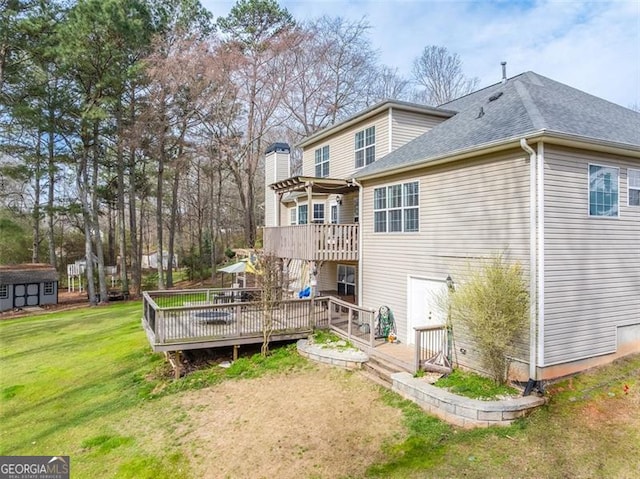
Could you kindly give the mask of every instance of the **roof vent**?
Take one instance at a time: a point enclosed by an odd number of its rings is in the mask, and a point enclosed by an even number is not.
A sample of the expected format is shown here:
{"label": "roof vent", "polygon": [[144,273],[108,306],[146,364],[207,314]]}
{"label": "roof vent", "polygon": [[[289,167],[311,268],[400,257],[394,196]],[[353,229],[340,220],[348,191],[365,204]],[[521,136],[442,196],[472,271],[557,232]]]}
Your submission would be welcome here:
{"label": "roof vent", "polygon": [[503,92],[498,92],[490,97],[489,97],[488,101],[491,102],[492,102],[500,98],[503,94]]}
{"label": "roof vent", "polygon": [[502,82],[503,84],[506,83],[507,79],[506,68],[507,63],[506,61],[502,61],[501,63],[502,69]]}
{"label": "roof vent", "polygon": [[480,110],[477,117],[478,119],[484,116],[484,111],[483,107],[480,107]]}

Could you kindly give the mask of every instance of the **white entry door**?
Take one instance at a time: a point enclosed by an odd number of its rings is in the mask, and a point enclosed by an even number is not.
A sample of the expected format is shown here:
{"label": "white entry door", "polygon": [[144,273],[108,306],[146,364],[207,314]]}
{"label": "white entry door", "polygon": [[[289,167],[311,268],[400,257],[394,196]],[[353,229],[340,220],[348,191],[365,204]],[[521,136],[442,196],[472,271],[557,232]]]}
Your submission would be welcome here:
{"label": "white entry door", "polygon": [[408,300],[407,337],[407,344],[415,344],[415,332],[413,328],[417,326],[440,324],[446,324],[446,317],[444,312],[438,306],[436,299],[438,296],[446,294],[447,288],[445,281],[441,281],[415,277],[408,277],[408,292],[407,296]]}

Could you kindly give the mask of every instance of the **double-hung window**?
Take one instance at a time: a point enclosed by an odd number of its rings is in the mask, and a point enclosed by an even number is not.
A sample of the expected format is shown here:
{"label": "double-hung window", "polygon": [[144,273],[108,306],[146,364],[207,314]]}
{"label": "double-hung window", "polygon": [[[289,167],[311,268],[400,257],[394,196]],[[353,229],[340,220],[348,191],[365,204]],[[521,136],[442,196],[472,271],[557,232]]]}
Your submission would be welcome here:
{"label": "double-hung window", "polygon": [[296,225],[297,223],[297,208],[295,207],[290,209],[290,225]]}
{"label": "double-hung window", "polygon": [[628,169],[628,206],[640,206],[640,170],[632,169]]}
{"label": "double-hung window", "polygon": [[307,224],[308,220],[308,205],[304,204],[305,205],[298,205],[298,219],[297,223],[298,225]]}
{"label": "double-hung window", "polygon": [[315,149],[315,177],[329,177],[329,147],[328,145],[321,148]]}
{"label": "double-hung window", "polygon": [[318,223],[320,224],[324,223],[325,215],[325,205],[322,203],[316,203],[314,204],[313,205],[313,223]]}
{"label": "double-hung window", "polygon": [[418,181],[401,184],[397,184],[374,189],[374,232],[415,232],[419,231],[419,186]]}
{"label": "double-hung window", "polygon": [[53,295],[54,293],[54,283],[52,282],[45,282],[44,285],[44,295]]}
{"label": "double-hung window", "polygon": [[589,216],[614,217],[618,217],[619,213],[619,168],[613,167],[589,164]]}
{"label": "double-hung window", "polygon": [[372,126],[355,134],[355,166],[357,169],[375,162],[375,126]]}

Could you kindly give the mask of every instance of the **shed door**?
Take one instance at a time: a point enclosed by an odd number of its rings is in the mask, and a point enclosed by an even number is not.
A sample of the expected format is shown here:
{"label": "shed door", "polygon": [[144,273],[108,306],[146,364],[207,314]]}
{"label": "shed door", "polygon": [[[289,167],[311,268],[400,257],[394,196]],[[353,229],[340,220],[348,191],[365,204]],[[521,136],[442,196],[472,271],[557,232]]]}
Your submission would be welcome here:
{"label": "shed door", "polygon": [[20,284],[14,285],[14,307],[36,306],[39,305],[39,292],[40,287],[39,283],[31,283],[29,284]]}
{"label": "shed door", "polygon": [[415,333],[413,327],[436,324],[445,324],[446,320],[444,312],[438,306],[436,298],[440,295],[446,294],[446,283],[443,281],[424,279],[426,278],[409,277],[408,282],[408,305],[407,310],[408,314],[407,329],[407,344],[415,344]]}

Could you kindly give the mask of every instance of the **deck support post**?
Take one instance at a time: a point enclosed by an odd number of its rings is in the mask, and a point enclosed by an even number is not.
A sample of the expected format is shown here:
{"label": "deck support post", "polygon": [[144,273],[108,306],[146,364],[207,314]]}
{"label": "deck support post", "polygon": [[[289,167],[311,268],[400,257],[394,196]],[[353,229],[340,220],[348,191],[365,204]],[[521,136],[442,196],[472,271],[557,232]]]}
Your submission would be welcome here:
{"label": "deck support post", "polygon": [[175,354],[174,379],[175,378],[176,380],[180,378],[181,374],[181,351],[176,351]]}
{"label": "deck support post", "polygon": [[238,351],[240,347],[240,345],[234,345],[233,348],[233,361],[236,361],[238,358]]}

